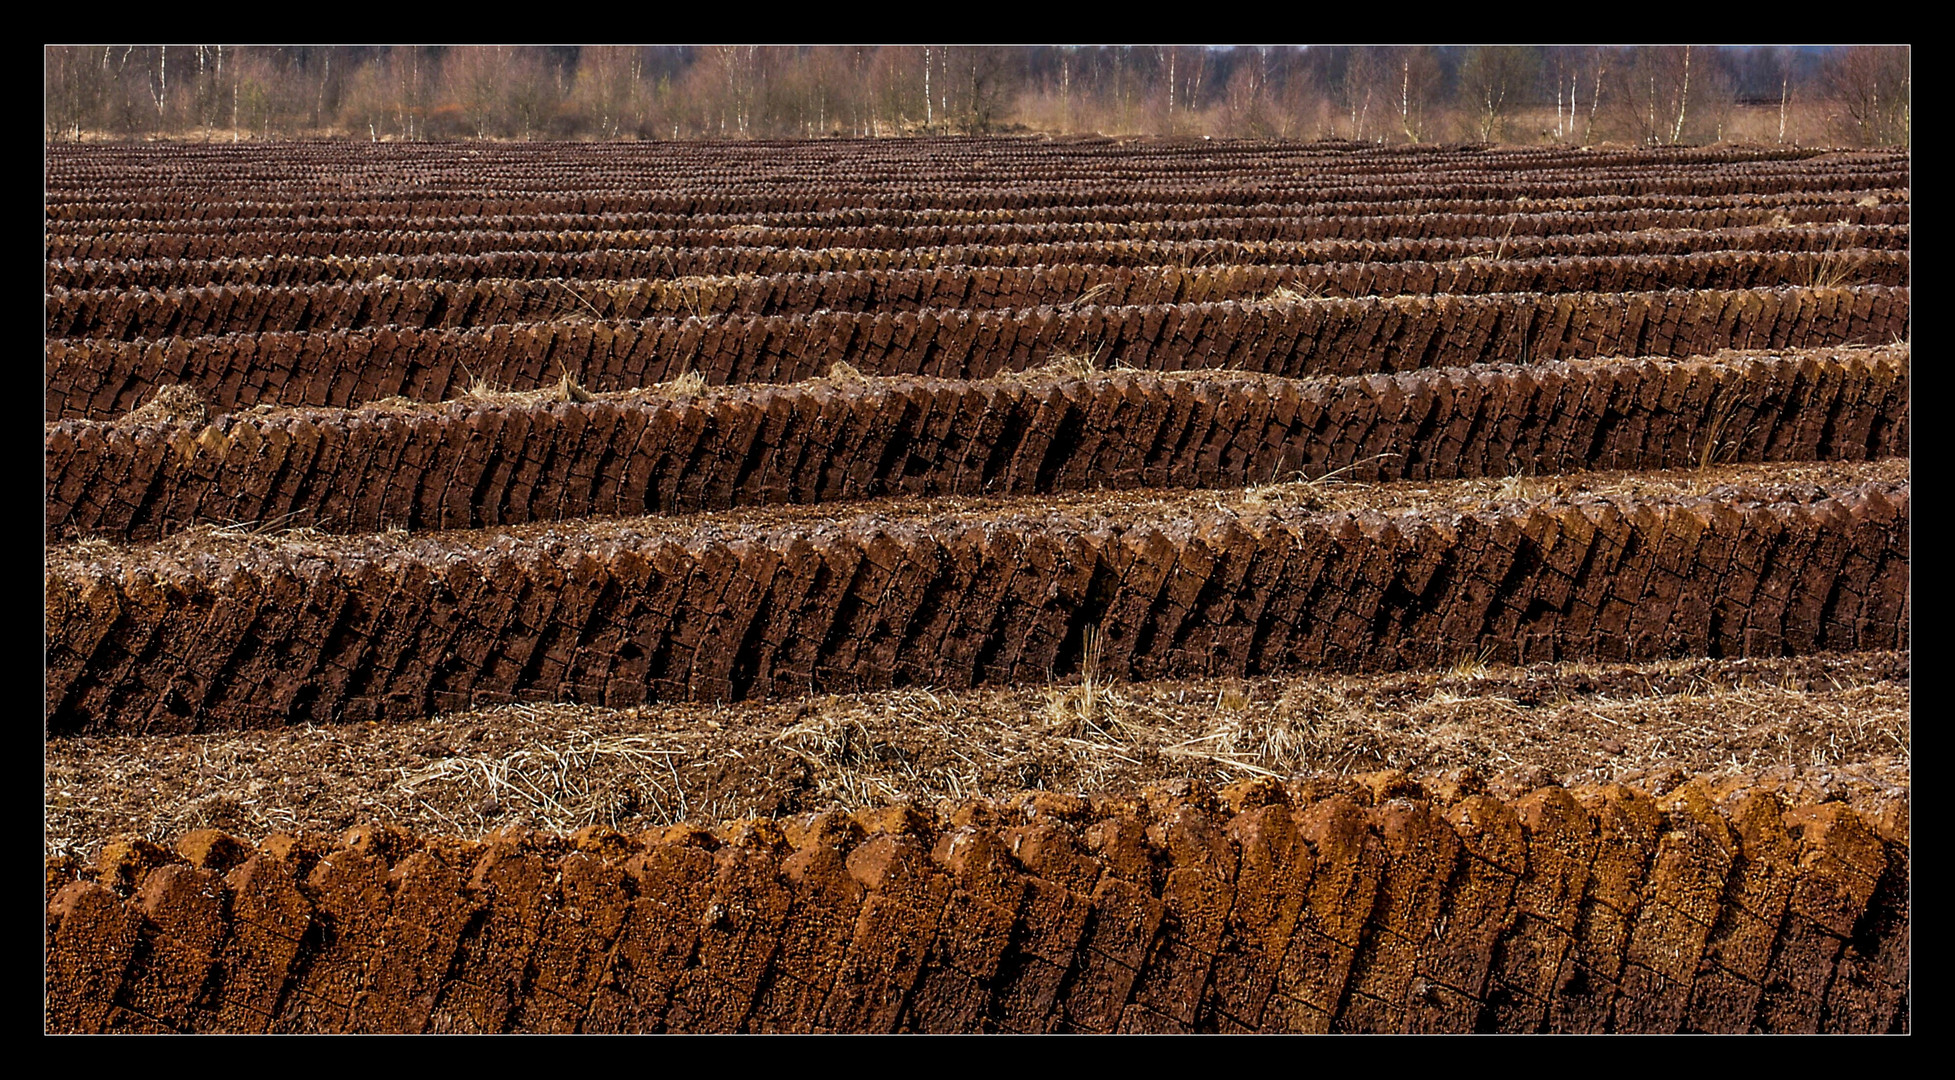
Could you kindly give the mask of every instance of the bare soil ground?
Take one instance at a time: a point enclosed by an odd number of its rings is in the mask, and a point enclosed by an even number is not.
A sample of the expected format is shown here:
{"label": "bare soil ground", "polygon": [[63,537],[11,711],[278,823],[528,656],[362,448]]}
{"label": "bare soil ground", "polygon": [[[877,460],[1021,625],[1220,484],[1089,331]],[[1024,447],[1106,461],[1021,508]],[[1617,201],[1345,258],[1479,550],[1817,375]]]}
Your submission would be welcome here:
{"label": "bare soil ground", "polygon": [[1518,793],[1540,785],[1622,781],[1660,792],[1690,776],[1751,776],[1820,798],[1879,804],[1907,797],[1910,763],[1910,665],[1906,651],[1764,660],[1684,660],[1650,664],[1460,665],[1448,671],[1365,677],[1313,676],[1118,685],[1084,682],[949,694],[918,690],[730,707],[663,705],[624,710],[572,705],[514,705],[450,714],[407,725],[354,724],[207,736],[53,739],[45,747],[46,850],[88,855],[118,833],[164,840],[194,828],[217,827],[256,840],[272,833],[329,834],[369,821],[470,838],[513,825],[566,833],[597,822],[632,831],[684,821],[704,823],[897,801],[924,803],[975,795],[1003,798],[1028,790],[1130,795],[1147,782],[1185,776],[1220,784],[1252,776],[1302,778],[1401,769],[1417,778],[1476,769],[1496,792]]}

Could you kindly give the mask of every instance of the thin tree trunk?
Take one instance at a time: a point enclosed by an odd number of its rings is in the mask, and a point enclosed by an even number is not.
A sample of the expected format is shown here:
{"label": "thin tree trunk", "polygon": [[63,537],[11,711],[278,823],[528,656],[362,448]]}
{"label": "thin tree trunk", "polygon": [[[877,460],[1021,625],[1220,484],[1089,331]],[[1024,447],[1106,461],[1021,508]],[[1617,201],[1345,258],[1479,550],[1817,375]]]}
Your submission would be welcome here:
{"label": "thin tree trunk", "polygon": [[1649,90],[1647,106],[1646,133],[1646,141],[1653,144],[1659,139],[1659,131],[1655,126],[1654,108],[1655,94],[1654,74],[1649,78]]}
{"label": "thin tree trunk", "polygon": [[1062,129],[1069,133],[1073,128],[1070,100],[1069,58],[1062,52]]}
{"label": "thin tree trunk", "polygon": [[1690,46],[1686,45],[1683,60],[1683,76],[1677,117],[1670,141],[1672,145],[1677,145],[1680,141],[1685,121],[1688,97],[1690,66]]}
{"label": "thin tree trunk", "polygon": [[1415,144],[1419,142],[1418,136],[1413,132],[1409,119],[1409,57],[1402,58],[1402,81],[1401,108],[1402,126],[1409,140]]}
{"label": "thin tree trunk", "polygon": [[1789,73],[1783,77],[1781,100],[1779,112],[1778,137],[1777,141],[1781,146],[1785,141],[1785,135],[1787,104],[1789,95]]}
{"label": "thin tree trunk", "polygon": [[1586,146],[1592,139],[1592,130],[1599,106],[1600,90],[1602,85],[1604,69],[1598,58],[1596,80],[1591,102],[1591,109],[1585,127],[1583,142]]}
{"label": "thin tree trunk", "polygon": [[1168,79],[1167,118],[1168,134],[1173,134],[1173,118],[1175,98],[1175,62],[1174,51],[1171,46],[1168,53],[1169,61]]}

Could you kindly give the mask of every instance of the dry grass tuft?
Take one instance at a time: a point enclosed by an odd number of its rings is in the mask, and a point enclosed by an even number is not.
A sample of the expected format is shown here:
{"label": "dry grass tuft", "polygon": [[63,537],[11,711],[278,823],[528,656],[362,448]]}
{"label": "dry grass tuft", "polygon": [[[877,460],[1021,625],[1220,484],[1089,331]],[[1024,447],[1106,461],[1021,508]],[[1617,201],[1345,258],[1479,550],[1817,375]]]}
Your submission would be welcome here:
{"label": "dry grass tuft", "polygon": [[691,317],[699,318],[706,301],[716,294],[721,284],[748,280],[750,275],[738,275],[730,278],[722,277],[693,275],[673,278],[663,283],[662,289],[666,295],[677,299]]}
{"label": "dry grass tuft", "polygon": [[1713,399],[1706,424],[1703,444],[1697,455],[1697,471],[1702,472],[1719,463],[1721,458],[1727,460],[1736,454],[1739,444],[1737,440],[1726,443],[1723,437],[1736,412],[1737,404],[1735,397],[1728,398],[1721,394]]}
{"label": "dry grass tuft", "polygon": [[1490,673],[1489,660],[1491,656],[1491,649],[1484,649],[1476,655],[1461,657],[1447,669],[1447,675],[1456,680],[1475,681],[1486,678]]}
{"label": "dry grass tuft", "polygon": [[1260,299],[1258,303],[1294,303],[1311,301],[1323,298],[1325,294],[1326,284],[1321,282],[1306,289],[1295,283],[1285,285],[1279,287]]}
{"label": "dry grass tuft", "polygon": [[481,404],[502,404],[525,403],[528,399],[529,395],[492,382],[483,376],[474,376],[468,386],[460,395],[461,399]]}
{"label": "dry grass tuft", "polygon": [[594,395],[573,379],[567,369],[560,365],[561,371],[558,392],[562,400],[577,403],[587,403],[595,400]]}
{"label": "dry grass tuft", "polygon": [[486,406],[502,406],[529,407],[560,402],[585,403],[597,400],[597,396],[579,383],[560,362],[560,378],[555,385],[528,391],[518,391],[494,384],[484,377],[474,375],[470,384],[460,395],[460,400]]}
{"label": "dry grass tuft", "polygon": [[292,524],[310,513],[309,509],[302,508],[269,519],[248,521],[232,521],[207,523],[196,526],[191,530],[206,536],[222,538],[236,538],[275,535],[289,535],[310,536],[320,534],[318,529],[308,526],[300,526]]}
{"label": "dry grass tuft", "polygon": [[1513,474],[1502,479],[1496,489],[1495,498],[1500,500],[1535,501],[1561,494],[1561,485],[1552,478],[1528,476]]}
{"label": "dry grass tuft", "polygon": [[1502,237],[1496,248],[1492,261],[1497,262],[1504,260],[1507,247],[1518,221],[1511,221],[1506,232]]}
{"label": "dry grass tuft", "polygon": [[1173,762],[1175,767],[1224,779],[1277,775],[1266,765],[1295,741],[1280,723],[1273,723],[1267,707],[1257,709],[1253,690],[1242,680],[1226,680],[1217,686],[1208,714],[1208,730],[1191,735],[1180,705],[1124,693],[1114,687],[1101,668],[1100,636],[1096,627],[1085,630],[1079,684],[1048,690],[1044,707],[1045,735],[1066,747],[1083,777],[1096,781],[1081,790],[1089,790],[1125,766],[1134,767]]}
{"label": "dry grass tuft", "polygon": [[707,384],[702,374],[693,370],[687,370],[670,380],[659,385],[658,389],[671,396],[698,396],[704,393],[707,388]]}
{"label": "dry grass tuft", "polygon": [[1808,269],[1805,284],[1810,287],[1832,289],[1852,284],[1868,257],[1866,252],[1851,253],[1840,250],[1845,233],[1835,233],[1817,263]]}
{"label": "dry grass tuft", "polygon": [[1079,685],[1054,689],[1050,692],[1046,711],[1050,724],[1047,731],[1054,734],[1074,735],[1085,729],[1099,729],[1109,700],[1109,692],[1100,672],[1100,636],[1097,627],[1087,627],[1083,633],[1083,648]]}
{"label": "dry grass tuft", "polygon": [[[1016,756],[999,746],[995,731],[986,739],[971,739],[969,725],[974,718],[959,699],[946,699],[927,689],[893,692],[881,698],[879,707],[867,713],[851,707],[850,699],[831,697],[821,704],[807,703],[796,712],[802,718],[769,740],[771,746],[799,758],[806,766],[807,803],[851,808],[894,801],[912,801],[925,791],[961,798],[980,792],[985,785],[981,778]],[[903,736],[908,731],[941,748],[946,760],[921,768],[916,744]]]}
{"label": "dry grass tuft", "polygon": [[560,398],[560,389],[525,391],[517,391],[496,385],[478,376],[462,394],[463,399],[483,406],[506,406],[525,407],[543,404]]}
{"label": "dry grass tuft", "polygon": [[1249,487],[1243,490],[1239,501],[1244,507],[1254,510],[1287,508],[1314,511],[1324,509],[1327,505],[1326,500],[1315,490],[1310,482],[1299,479],[1288,481],[1275,480],[1268,483]]}
{"label": "dry grass tuft", "polygon": [[1067,380],[1087,380],[1103,374],[1105,370],[1100,363],[1100,356],[1105,347],[1101,344],[1089,354],[1062,350],[1051,353],[1043,364],[1014,372],[1000,372],[997,378],[1007,381],[1028,382],[1054,379]]}
{"label": "dry grass tuft", "polygon": [[208,405],[199,391],[187,385],[170,383],[160,385],[150,399],[123,418],[128,424],[184,423],[201,424],[207,421],[209,413]]}
{"label": "dry grass tuft", "polygon": [[1291,479],[1276,478],[1266,483],[1245,488],[1240,497],[1241,504],[1253,509],[1281,507],[1313,511],[1323,509],[1331,504],[1325,489],[1338,485],[1363,482],[1350,479],[1349,474],[1365,465],[1402,455],[1392,452],[1384,452],[1340,467],[1313,478],[1305,478],[1300,471]]}
{"label": "dry grass tuft", "polygon": [[822,377],[822,381],[843,385],[866,382],[867,378],[861,371],[854,366],[844,361],[837,361],[831,367],[826,376]]}
{"label": "dry grass tuft", "polygon": [[71,549],[76,556],[84,560],[97,561],[104,559],[114,552],[115,546],[107,540],[99,537],[87,537],[74,542]]}

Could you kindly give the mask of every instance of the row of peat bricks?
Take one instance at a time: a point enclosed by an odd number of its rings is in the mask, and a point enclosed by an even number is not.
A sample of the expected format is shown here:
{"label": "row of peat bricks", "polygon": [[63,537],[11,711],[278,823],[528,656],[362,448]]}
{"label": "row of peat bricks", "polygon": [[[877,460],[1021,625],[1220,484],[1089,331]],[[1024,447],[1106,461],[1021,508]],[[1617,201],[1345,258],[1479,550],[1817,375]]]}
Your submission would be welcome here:
{"label": "row of peat bricks", "polygon": [[1731,490],[1685,500],[1564,500],[1471,512],[1316,514],[1297,509],[1191,511],[1151,520],[953,518],[824,522],[805,527],[644,535],[615,524],[598,536],[562,529],[480,545],[465,534],[359,538],[322,546],[272,539],[129,553],[111,562],[52,558],[46,576],[46,728],[52,735],[183,732],[335,721],[402,720],[494,702],[561,700],[624,707],[650,700],[720,701],[900,687],[1038,683],[1080,670],[1087,632],[1096,630],[1098,674],[1115,680],[1239,676],[1290,670],[1434,667],[1472,656],[1499,662],[1761,656],[1908,647],[1909,486],[1875,481],[1858,488],[1783,498]]}
{"label": "row of peat bricks", "polygon": [[[202,216],[182,219],[151,203],[91,204],[87,207],[49,207],[48,232],[59,235],[98,233],[193,233],[249,229],[253,223],[298,231],[333,229],[455,232],[488,229],[512,232],[549,231],[729,230],[730,238],[761,228],[845,228],[1078,223],[1118,223],[1338,216],[1373,217],[1405,213],[1508,215],[1520,208],[1535,212],[1661,210],[1827,208],[1844,209],[1872,198],[1874,204],[1904,205],[1905,195],[1830,190],[1776,194],[1555,197],[1518,203],[1513,199],[1260,202],[1249,205],[1183,201],[1131,202],[1007,210],[907,209],[861,206],[795,213],[692,214],[650,210],[598,214],[574,213],[525,204],[462,209],[449,205],[402,205],[387,209],[350,210],[305,199],[244,204],[218,202],[199,206]],[[82,216],[63,217],[64,209]]]}
{"label": "row of peat bricks", "polygon": [[1016,225],[1091,224],[1133,225],[1189,221],[1402,216],[1406,214],[1506,216],[1517,211],[1611,213],[1648,210],[1839,210],[1906,205],[1905,195],[1863,194],[1842,188],[1773,194],[1604,196],[1556,196],[1407,200],[1340,201],[1324,198],[1293,202],[1220,203],[1178,200],[1143,203],[1129,202],[1004,210],[919,209],[855,206],[799,213],[695,214],[653,210],[601,213],[568,212],[521,204],[465,209],[425,203],[351,212],[304,199],[246,204],[208,204],[199,217],[152,216],[160,207],[149,203],[92,204],[76,218],[63,217],[62,207],[50,207],[47,232],[54,235],[122,234],[194,234],[252,230],[465,232],[470,231],[685,231],[724,230],[733,235],[752,235],[763,229],[855,229]]}
{"label": "row of peat bricks", "polygon": [[1287,288],[1298,298],[1507,293],[1644,292],[1678,289],[1735,290],[1825,282],[1903,287],[1909,283],[1908,252],[1852,249],[1810,252],[1711,252],[1677,255],[1431,263],[1419,262],[1220,267],[1212,270],[1089,266],[1022,268],[949,267],[702,281],[652,279],[578,282],[512,279],[376,281],[288,286],[225,285],[167,290],[51,288],[46,306],[48,336],[124,340],[225,333],[355,330],[374,327],[459,329],[575,316],[614,320],[693,316],[778,316],[833,311],[869,313],[933,309],[990,309],[1072,305],[1084,296],[1102,307],[1257,300]]}
{"label": "row of peat bricks", "polygon": [[1607,294],[1508,294],[1244,303],[924,311],[537,323],[450,330],[394,329],[224,335],[123,342],[92,339],[51,340],[47,346],[47,419],[118,416],[164,383],[186,384],[221,409],[261,404],[348,407],[396,395],[433,403],[460,395],[480,380],[498,389],[532,390],[557,384],[566,373],[591,391],[635,390],[695,372],[711,384],[798,381],[823,375],[842,362],[866,374],[978,379],[1039,366],[1061,356],[1088,356],[1101,365],[1163,370],[1221,369],[1286,376],[1346,375],[1489,363],[1532,363],[1580,358],[1707,355],[1726,349],[1765,350],[1890,343],[1908,336],[1909,289],[1867,284],[1851,288],[1790,288]]}
{"label": "row of peat bricks", "polygon": [[247,258],[49,259],[49,286],[69,290],[177,289],[219,285],[298,286],[395,278],[470,281],[487,278],[631,280],[706,276],[921,271],[949,268],[1003,267],[1041,270],[1049,275],[1099,273],[1098,267],[1123,267],[1182,272],[1192,284],[1237,265],[1306,266],[1325,263],[1439,262],[1474,257],[1485,260],[1678,256],[1716,252],[1835,253],[1850,250],[1900,251],[1908,248],[1910,231],[1907,225],[1758,226],[1691,232],[1628,232],[1244,244],[1231,241],[1101,241],[890,249],[874,248],[675,247],[637,244],[622,235],[598,234],[580,250],[526,248],[524,236],[507,237],[503,249],[480,254],[339,256],[276,255]]}
{"label": "row of peat bricks", "polygon": [[1222,488],[1333,474],[1372,482],[1539,475],[1594,469],[1670,469],[1729,462],[1864,460],[1908,452],[1908,350],[1899,346],[1687,361],[1589,361],[1439,370],[1305,382],[1221,377],[1198,380],[1124,371],[1087,380],[819,382],[712,390],[705,395],[505,406],[466,399],[433,409],[227,414],[208,426],[64,422],[48,427],[45,443],[47,536],[152,540],[201,523],[274,522],[335,532],[474,528],[609,515],[692,512],[744,506],[823,503],[897,495],[1029,495],[1111,488]]}
{"label": "row of peat bricks", "polygon": [[1348,782],[1241,782],[1216,795],[1186,781],[1155,786],[1137,800],[1035,795],[1008,806],[975,799],[926,815],[901,806],[703,829],[686,825],[629,837],[596,825],[567,839],[510,831],[474,843],[360,826],[334,845],[276,835],[255,848],[211,830],[185,835],[172,852],[141,840],[111,843],[92,872],[59,858],[48,865],[47,1029],[58,1032],[1207,1031],[1891,1032],[1908,1030],[1909,855],[1904,812],[1862,813],[1838,802],[1788,808],[1769,787],[1686,785],[1658,799],[1625,787],[1543,788],[1509,803],[1462,784],[1428,792],[1398,773]]}
{"label": "row of peat bricks", "polygon": [[600,235],[609,243],[628,240],[631,246],[718,247],[733,241],[745,246],[804,248],[898,248],[1130,240],[1199,240],[1247,243],[1546,235],[1647,230],[1714,230],[1785,222],[1818,225],[1905,225],[1911,220],[1909,203],[1872,206],[1834,204],[1772,208],[1641,209],[1609,212],[1555,211],[1492,216],[1481,214],[1387,214],[1369,217],[1231,218],[1128,223],[1102,222],[804,228],[753,226],[730,237],[728,229],[608,229],[599,220],[575,215],[533,218],[536,228],[518,232],[492,227],[359,229],[338,227],[226,228],[207,231],[119,231],[51,233],[45,239],[47,259],[193,259],[282,255],[341,256],[467,254],[531,247],[542,250],[584,250]]}
{"label": "row of peat bricks", "polygon": [[[628,163],[609,145],[603,162],[577,161],[574,147],[528,146],[521,159],[463,161],[439,151],[423,161],[388,160],[386,148],[363,148],[354,155],[245,163],[234,153],[206,154],[180,165],[178,178],[158,180],[173,154],[166,148],[148,148],[125,162],[109,161],[98,147],[85,162],[51,149],[46,183],[52,220],[116,217],[210,218],[239,211],[365,214],[442,209],[466,215],[524,210],[590,214],[654,211],[689,215],[811,212],[859,207],[988,211],[1169,201],[1246,206],[1270,201],[1518,199],[1673,196],[1714,197],[1907,188],[1911,171],[1905,154],[1868,154],[1855,161],[1768,160],[1753,153],[1655,157],[1593,152],[1556,159],[1494,153],[1471,161],[1443,154],[1393,155],[1345,149],[1238,156],[1210,167],[1114,152],[1106,162],[1067,146],[1044,160],[985,149],[980,160],[958,165],[918,160],[910,147],[852,147],[843,155],[825,154],[788,180],[781,166],[803,156],[804,147],[744,147],[744,162],[719,155],[692,157],[664,143],[650,158]],[[363,174],[353,186],[335,168],[355,164]]]}

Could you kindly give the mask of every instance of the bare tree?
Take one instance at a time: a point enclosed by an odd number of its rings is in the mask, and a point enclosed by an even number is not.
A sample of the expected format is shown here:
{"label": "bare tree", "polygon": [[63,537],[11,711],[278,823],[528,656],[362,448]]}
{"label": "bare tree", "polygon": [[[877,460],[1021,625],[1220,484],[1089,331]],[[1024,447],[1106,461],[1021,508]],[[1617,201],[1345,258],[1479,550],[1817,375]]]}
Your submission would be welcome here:
{"label": "bare tree", "polygon": [[447,101],[459,104],[471,132],[478,138],[501,133],[500,98],[508,79],[511,58],[507,46],[458,46],[449,51],[443,62],[444,94]]}
{"label": "bare tree", "polygon": [[1557,113],[1555,133],[1556,140],[1587,144],[1591,139],[1607,71],[1606,53],[1601,47],[1560,47],[1544,50],[1541,70],[1553,82]]}
{"label": "bare tree", "polygon": [[1737,84],[1729,56],[1722,50],[1683,46],[1652,46],[1622,50],[1614,64],[1605,107],[1605,126],[1610,136],[1652,145],[1703,143],[1722,138],[1724,123],[1737,97]]}
{"label": "bare tree", "polygon": [[1592,142],[1595,122],[1601,102],[1607,69],[1604,58],[1606,54],[1598,47],[1594,52],[1594,83],[1591,93],[1589,110],[1583,131],[1582,142],[1586,144]]}
{"label": "bare tree", "polygon": [[1791,102],[1796,56],[1795,50],[1784,47],[1774,47],[1764,51],[1763,63],[1769,70],[1772,89],[1777,90],[1777,123],[1776,142],[1781,145],[1786,143],[1788,134],[1788,115]]}
{"label": "bare tree", "polygon": [[1529,47],[1507,46],[1481,46],[1467,49],[1460,65],[1459,81],[1462,107],[1473,117],[1474,130],[1481,142],[1495,142],[1504,139],[1514,110],[1533,83],[1539,64],[1537,52]]}
{"label": "bare tree", "polygon": [[1354,47],[1347,50],[1341,87],[1345,106],[1348,112],[1350,137],[1362,141],[1370,138],[1374,98],[1387,96],[1390,90],[1385,86],[1390,76],[1380,51],[1370,47]]}
{"label": "bare tree", "polygon": [[592,46],[580,50],[569,98],[583,118],[603,138],[617,138],[628,132],[635,132],[643,118],[644,95],[643,60],[638,48],[625,46]]}
{"label": "bare tree", "polygon": [[1822,77],[1827,96],[1829,125],[1835,136],[1860,146],[1909,145],[1911,120],[1911,60],[1909,47],[1856,46],[1840,50],[1825,66]]}
{"label": "bare tree", "polygon": [[1682,52],[1680,86],[1675,98],[1676,104],[1676,120],[1669,139],[1670,143],[1674,145],[1681,141],[1690,91],[1690,68],[1691,46],[1685,45]]}
{"label": "bare tree", "polygon": [[988,134],[1007,100],[1013,83],[1009,49],[993,46],[975,46],[945,50],[953,56],[964,89],[961,127],[969,133]]}
{"label": "bare tree", "polygon": [[398,47],[391,50],[385,59],[387,84],[395,115],[395,128],[401,138],[412,141],[427,138],[426,121],[440,75],[440,54],[434,50],[417,47]]}
{"label": "bare tree", "polygon": [[1726,137],[1726,130],[1740,97],[1739,76],[1730,51],[1721,49],[1698,49],[1693,71],[1693,84],[1689,99],[1690,122],[1679,130],[1680,140],[1690,143],[1723,142]]}
{"label": "bare tree", "polygon": [[1428,45],[1394,48],[1390,66],[1397,74],[1399,81],[1397,103],[1400,130],[1411,143],[1417,144],[1426,141],[1429,112],[1443,78],[1443,71],[1436,50]]}
{"label": "bare tree", "polygon": [[1246,62],[1238,63],[1225,84],[1222,106],[1226,134],[1241,137],[1267,137],[1273,133],[1270,98],[1269,49],[1260,47]]}
{"label": "bare tree", "polygon": [[1679,107],[1678,89],[1681,83],[1683,48],[1667,46],[1644,46],[1627,50],[1617,70],[1609,126],[1617,136],[1648,145],[1663,143],[1670,132],[1670,119]]}
{"label": "bare tree", "polygon": [[100,120],[110,87],[106,64],[101,62],[103,51],[91,47],[49,46],[45,54],[45,114],[48,138],[54,140],[66,138],[79,142],[85,130],[100,130]]}

